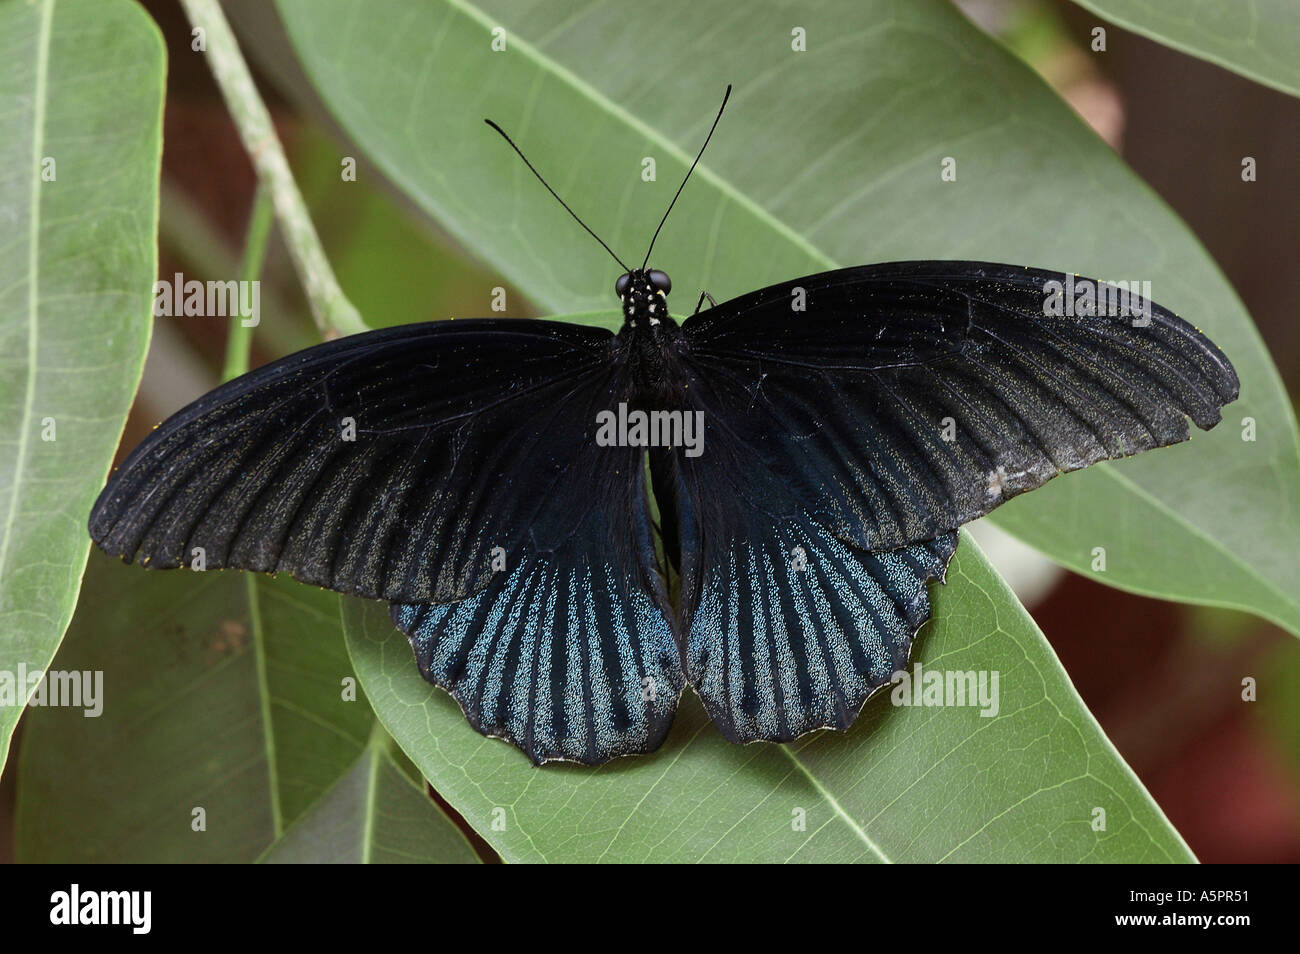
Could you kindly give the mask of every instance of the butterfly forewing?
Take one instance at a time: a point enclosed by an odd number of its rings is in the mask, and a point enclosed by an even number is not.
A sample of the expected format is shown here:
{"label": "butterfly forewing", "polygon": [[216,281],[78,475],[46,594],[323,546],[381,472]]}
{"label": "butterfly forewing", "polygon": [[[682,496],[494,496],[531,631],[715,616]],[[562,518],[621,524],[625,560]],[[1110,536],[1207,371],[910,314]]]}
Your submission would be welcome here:
{"label": "butterfly forewing", "polygon": [[606,331],[546,322],[483,320],[409,325],[329,342],[259,369],[208,394],[161,425],[121,466],[97,501],[90,520],[91,535],[106,551],[156,567],[199,566],[288,572],[298,579],[356,595],[402,601],[443,602],[461,599],[483,588],[491,577],[494,551],[513,561],[555,547],[573,533],[593,497],[625,492],[606,468],[610,456],[590,441],[590,405],[622,380],[610,354],[615,339]]}
{"label": "butterfly forewing", "polygon": [[821,518],[840,539],[874,551],[926,541],[987,513],[1012,496],[1039,486],[1059,473],[1187,439],[1187,416],[1204,429],[1218,423],[1220,407],[1236,397],[1238,380],[1222,352],[1191,326],[1154,303],[1144,315],[1056,316],[1045,307],[1048,284],[1065,276],[1039,270],[970,262],[905,262],[827,272],[742,296],[686,320],[677,368],[703,415],[788,485],[804,510]]}

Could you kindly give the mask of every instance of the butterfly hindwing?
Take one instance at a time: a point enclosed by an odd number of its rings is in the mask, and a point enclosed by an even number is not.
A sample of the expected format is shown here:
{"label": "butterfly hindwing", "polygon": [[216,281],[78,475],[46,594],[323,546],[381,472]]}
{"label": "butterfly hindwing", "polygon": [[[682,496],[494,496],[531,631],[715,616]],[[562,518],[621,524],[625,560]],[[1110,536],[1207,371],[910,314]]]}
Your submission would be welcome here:
{"label": "butterfly hindwing", "polygon": [[906,666],[916,633],[929,616],[928,580],[941,580],[956,543],[956,532],[896,550],[868,553],[841,541],[815,523],[803,522],[733,544],[706,569],[688,633],[687,659],[691,681],[723,734],[733,741],[788,741],[817,728],[846,729],[854,722],[866,699]]}
{"label": "butterfly hindwing", "polygon": [[867,698],[906,665],[917,630],[929,617],[928,581],[941,579],[958,542],[956,532],[892,551],[869,552],[836,537],[829,527],[801,509],[783,482],[763,470],[744,466],[743,448],[731,445],[720,425],[709,432],[713,448],[696,460],[680,458],[677,482],[682,545],[682,617],[685,636],[684,658],[689,678],[721,732],[732,741],[788,741],[816,728],[849,728]]}
{"label": "butterfly hindwing", "polygon": [[1236,374],[1217,347],[1188,324],[1153,302],[1143,317],[1136,298],[1119,296],[1133,314],[1108,316],[1056,316],[1047,305],[1049,283],[1066,277],[1040,270],[967,262],[903,262],[826,272],[754,292],[695,315],[684,323],[679,375],[705,416],[788,484],[801,505],[824,521],[837,537],[870,550],[891,549],[932,538],[989,512],[1002,502],[1063,472],[1187,439],[1189,417],[1201,428],[1212,427],[1239,389]]}
{"label": "butterfly hindwing", "polygon": [[[641,481],[638,501],[606,500],[594,508],[568,541],[547,554],[533,554],[498,573],[483,591],[460,602],[441,605],[394,604],[390,611],[396,626],[408,635],[423,676],[451,693],[478,731],[510,740],[538,763],[558,758],[597,765],[617,756],[657,749],[670,727],[684,679],[663,589],[654,569],[655,557]],[[635,451],[606,449],[635,470],[639,458]],[[633,540],[635,549],[622,546],[622,539]]]}

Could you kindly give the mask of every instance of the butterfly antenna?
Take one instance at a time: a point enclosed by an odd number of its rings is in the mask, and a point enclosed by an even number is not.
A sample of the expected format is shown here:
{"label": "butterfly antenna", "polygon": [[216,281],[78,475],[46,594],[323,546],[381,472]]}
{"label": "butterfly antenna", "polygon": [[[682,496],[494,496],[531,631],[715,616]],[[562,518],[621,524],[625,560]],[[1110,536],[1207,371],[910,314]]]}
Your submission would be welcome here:
{"label": "butterfly antenna", "polygon": [[589,227],[582,220],[564,201],[546,181],[538,171],[524,155],[520,149],[508,135],[494,122],[490,119],[485,119],[485,123],[498,132],[519,156],[527,167],[562,206],[614,259],[626,272],[630,270],[605,242]]}
{"label": "butterfly antenna", "polygon": [[669,205],[654,234],[642,265],[643,271],[648,262],[655,242],[672,209],[699,161],[710,139],[720,120],[732,90],[732,85],[728,84],[720,108],[711,128],[700,150]]}

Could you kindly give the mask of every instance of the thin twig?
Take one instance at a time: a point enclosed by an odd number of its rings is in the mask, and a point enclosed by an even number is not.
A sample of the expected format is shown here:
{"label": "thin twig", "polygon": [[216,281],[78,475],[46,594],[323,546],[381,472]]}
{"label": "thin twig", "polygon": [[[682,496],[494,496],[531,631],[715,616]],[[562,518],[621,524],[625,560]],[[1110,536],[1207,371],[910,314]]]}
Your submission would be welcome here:
{"label": "thin twig", "polygon": [[[272,217],[273,207],[265,187],[259,184],[251,210],[239,276],[241,283],[250,283],[260,279]],[[230,320],[222,379],[228,381],[247,372],[249,368],[253,327],[245,323],[241,317],[236,316]]]}
{"label": "thin twig", "polygon": [[192,24],[204,31],[209,63],[261,184],[269,190],[281,231],[294,262],[318,327],[327,338],[368,330],[359,313],[343,293],[327,261],[265,107],[259,95],[227,21],[216,0],[180,0]]}

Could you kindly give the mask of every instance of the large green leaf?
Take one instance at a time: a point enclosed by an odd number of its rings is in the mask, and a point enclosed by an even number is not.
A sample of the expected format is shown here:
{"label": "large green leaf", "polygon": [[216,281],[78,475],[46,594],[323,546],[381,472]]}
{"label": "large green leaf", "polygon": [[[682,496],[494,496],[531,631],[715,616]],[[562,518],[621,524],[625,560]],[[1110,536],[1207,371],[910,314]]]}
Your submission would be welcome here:
{"label": "large green leaf", "polygon": [[1239,0],[1229,3],[1217,0],[1075,0],[1080,5],[1106,19],[1175,49],[1204,59],[1285,92],[1300,96],[1300,5],[1293,0]]}
{"label": "large green leaf", "polygon": [[337,783],[260,859],[267,863],[475,863],[479,859],[462,833],[430,800],[422,785],[406,775],[390,756],[381,742],[369,746]]}
{"label": "large green leaf", "polygon": [[[99,717],[85,717],[81,709],[32,707],[26,723],[18,766],[15,857],[24,862],[250,861],[276,837],[273,804],[256,632],[246,604],[247,582],[241,573],[146,572],[95,552],[87,569],[80,606],[54,664],[61,671],[103,672],[103,709]],[[206,831],[193,831],[193,810],[201,808],[206,816]]]}
{"label": "large green leaf", "polygon": [[[1107,549],[1101,581],[1152,595],[1246,608],[1300,633],[1300,451],[1293,413],[1274,367],[1240,302],[1192,234],[1032,72],[940,0],[848,0],[791,8],[771,0],[728,8],[690,2],[612,5],[587,0],[567,5],[563,17],[545,3],[388,0],[278,0],[303,64],[344,128],[416,203],[546,310],[561,313],[610,305],[614,267],[482,122],[484,115],[501,122],[591,225],[625,257],[637,259],[712,119],[725,82],[737,84],[734,97],[708,153],[659,240],[654,263],[673,274],[681,307],[692,305],[701,286],[721,298],[790,277],[839,265],[910,258],[986,258],[1152,283],[1154,297],[1205,329],[1230,355],[1242,379],[1242,394],[1218,429],[1181,446],[1071,475],[998,511],[997,521],[1060,563],[1090,571],[1097,546]],[[942,158],[957,159],[957,181],[940,180]],[[657,181],[642,181],[643,157],[657,159]],[[791,51],[794,28],[806,30],[807,52]],[[1243,442],[1241,420],[1253,418],[1258,440]],[[505,28],[506,50],[491,49],[496,26]]]}
{"label": "large green leaf", "polygon": [[[667,744],[652,756],[621,759],[596,769],[561,764],[535,768],[513,745],[479,736],[450,697],[421,679],[406,639],[394,629],[382,604],[345,599],[344,618],[353,663],[381,721],[432,784],[507,860],[530,861],[1187,861],[1193,857],[1087,712],[1041,633],[965,534],[945,586],[933,586],[935,620],[923,632],[914,659],[932,669],[999,672],[999,711],[987,718],[974,708],[891,707],[888,696],[874,698],[849,733],[820,732],[791,744],[730,745],[708,722],[694,696],[687,696]],[[1096,809],[1105,810],[1105,832],[1091,827]]]}
{"label": "large green leaf", "polygon": [[300,584],[287,577],[273,578],[241,573],[245,585],[246,601],[259,659],[259,700],[267,732],[264,738],[275,810],[280,814],[282,828],[296,819],[346,772],[361,753],[375,720],[363,694],[358,687],[340,635],[340,622],[335,601],[329,592]]}
{"label": "large green leaf", "polygon": [[[365,750],[374,719],[362,693],[349,693],[345,680],[355,681],[342,639],[336,596],[286,579],[227,572],[147,571],[95,554],[87,570],[82,603],[56,660],[58,670],[103,672],[103,711],[89,719],[77,708],[33,708],[26,724],[18,775],[17,852],[26,861],[143,861],[252,860],[351,769]],[[191,813],[198,806],[206,811],[207,832],[191,830]]]}
{"label": "large green leaf", "polygon": [[[72,615],[89,545],[86,517],[110,465],[141,371],[150,333],[165,49],[151,20],[129,0],[0,0],[0,672],[44,669],[52,659]],[[27,695],[22,691],[10,705],[0,699],[0,768]]]}

